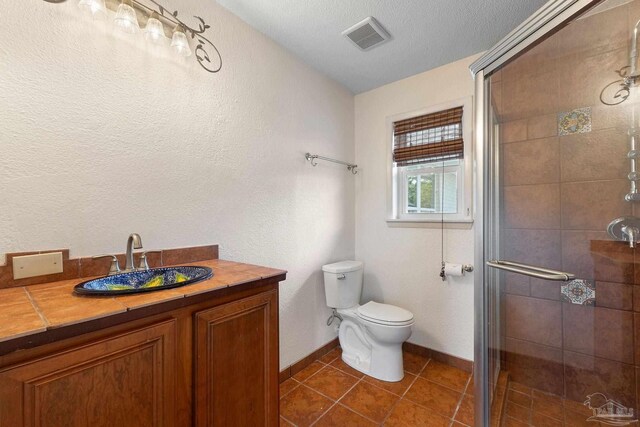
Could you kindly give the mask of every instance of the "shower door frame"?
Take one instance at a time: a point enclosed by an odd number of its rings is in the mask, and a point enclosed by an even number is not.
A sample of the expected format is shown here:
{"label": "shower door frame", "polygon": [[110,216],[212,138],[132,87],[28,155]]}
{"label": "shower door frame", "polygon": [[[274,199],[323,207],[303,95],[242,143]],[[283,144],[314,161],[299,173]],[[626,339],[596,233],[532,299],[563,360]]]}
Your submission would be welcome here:
{"label": "shower door frame", "polygon": [[490,89],[490,81],[487,76],[536,42],[554,31],[559,27],[601,0],[550,0],[522,24],[515,29],[471,65],[470,70],[475,80],[474,115],[475,183],[474,207],[475,227],[474,322],[474,347],[475,425],[481,427],[492,425],[490,418],[489,357],[489,305],[496,287],[485,286],[485,283],[490,283],[495,273],[486,268],[486,262],[490,259],[496,258],[499,239],[498,232],[494,230],[499,213],[497,204],[499,193],[496,187],[498,172],[499,153],[492,138],[494,124],[491,112]]}

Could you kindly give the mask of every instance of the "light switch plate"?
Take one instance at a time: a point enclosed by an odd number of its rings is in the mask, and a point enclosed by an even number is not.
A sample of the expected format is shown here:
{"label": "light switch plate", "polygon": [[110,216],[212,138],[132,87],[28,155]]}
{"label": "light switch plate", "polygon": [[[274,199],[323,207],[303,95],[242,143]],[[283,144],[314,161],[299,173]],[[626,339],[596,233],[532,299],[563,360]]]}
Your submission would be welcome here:
{"label": "light switch plate", "polygon": [[13,257],[13,271],[14,279],[20,279],[51,274],[62,273],[63,271],[63,265],[62,252],[54,252],[50,253]]}

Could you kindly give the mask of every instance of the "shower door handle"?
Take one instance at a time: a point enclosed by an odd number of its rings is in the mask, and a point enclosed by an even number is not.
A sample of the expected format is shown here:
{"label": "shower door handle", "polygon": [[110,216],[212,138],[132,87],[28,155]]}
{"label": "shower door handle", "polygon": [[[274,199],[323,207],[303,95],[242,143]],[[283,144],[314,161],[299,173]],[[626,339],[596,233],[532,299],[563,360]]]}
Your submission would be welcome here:
{"label": "shower door handle", "polygon": [[490,267],[515,273],[537,278],[546,280],[557,281],[571,281],[577,277],[573,274],[520,263],[500,260],[493,260],[486,263]]}

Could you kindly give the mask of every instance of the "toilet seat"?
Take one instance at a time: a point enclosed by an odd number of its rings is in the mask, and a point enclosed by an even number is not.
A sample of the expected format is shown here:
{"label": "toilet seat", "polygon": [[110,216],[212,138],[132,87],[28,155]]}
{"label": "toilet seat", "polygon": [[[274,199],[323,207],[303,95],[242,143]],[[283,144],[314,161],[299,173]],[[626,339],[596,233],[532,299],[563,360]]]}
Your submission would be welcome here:
{"label": "toilet seat", "polygon": [[410,311],[396,306],[371,301],[357,308],[357,315],[363,320],[383,325],[392,326],[405,326],[413,323],[414,316]]}

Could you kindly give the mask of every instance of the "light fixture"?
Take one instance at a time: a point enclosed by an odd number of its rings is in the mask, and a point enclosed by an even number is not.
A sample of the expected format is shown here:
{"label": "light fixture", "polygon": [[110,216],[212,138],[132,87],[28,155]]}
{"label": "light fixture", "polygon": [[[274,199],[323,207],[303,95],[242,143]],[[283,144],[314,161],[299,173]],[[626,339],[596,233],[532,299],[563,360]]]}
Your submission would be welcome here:
{"label": "light fixture", "polygon": [[[191,26],[187,24],[181,19],[177,10],[171,11],[161,4],[162,0],[76,0],[80,9],[95,19],[106,17],[112,13],[116,14],[113,23],[115,30],[130,34],[141,32],[138,16],[149,16],[142,32],[148,42],[147,46],[149,50],[158,51],[151,45],[167,45],[169,39],[167,35],[171,31],[171,50],[177,55],[184,57],[192,57],[208,73],[218,73],[222,67],[222,58],[218,49],[205,33],[210,27],[200,16],[194,16],[196,24]],[[61,4],[66,0],[44,0],[53,3]]]}
{"label": "light fixture", "polygon": [[172,38],[171,46],[175,52],[181,56],[186,57],[190,56],[192,52],[188,42],[188,39],[184,31],[185,31],[182,25],[178,24],[174,30]]}
{"label": "light fixture", "polygon": [[105,0],[80,0],[78,4],[79,7],[83,12],[88,14],[95,19],[102,19],[106,17],[106,9]]}
{"label": "light fixture", "polygon": [[147,22],[146,26],[144,30],[144,35],[146,40],[152,43],[158,44],[162,44],[165,42],[166,38],[163,25],[158,18],[160,16],[154,11],[150,16]]}
{"label": "light fixture", "polygon": [[136,13],[134,9],[131,5],[127,0],[122,0],[116,11],[116,15],[114,19],[114,23],[118,29],[126,33],[130,34],[134,34],[138,32],[140,28],[138,22]]}

